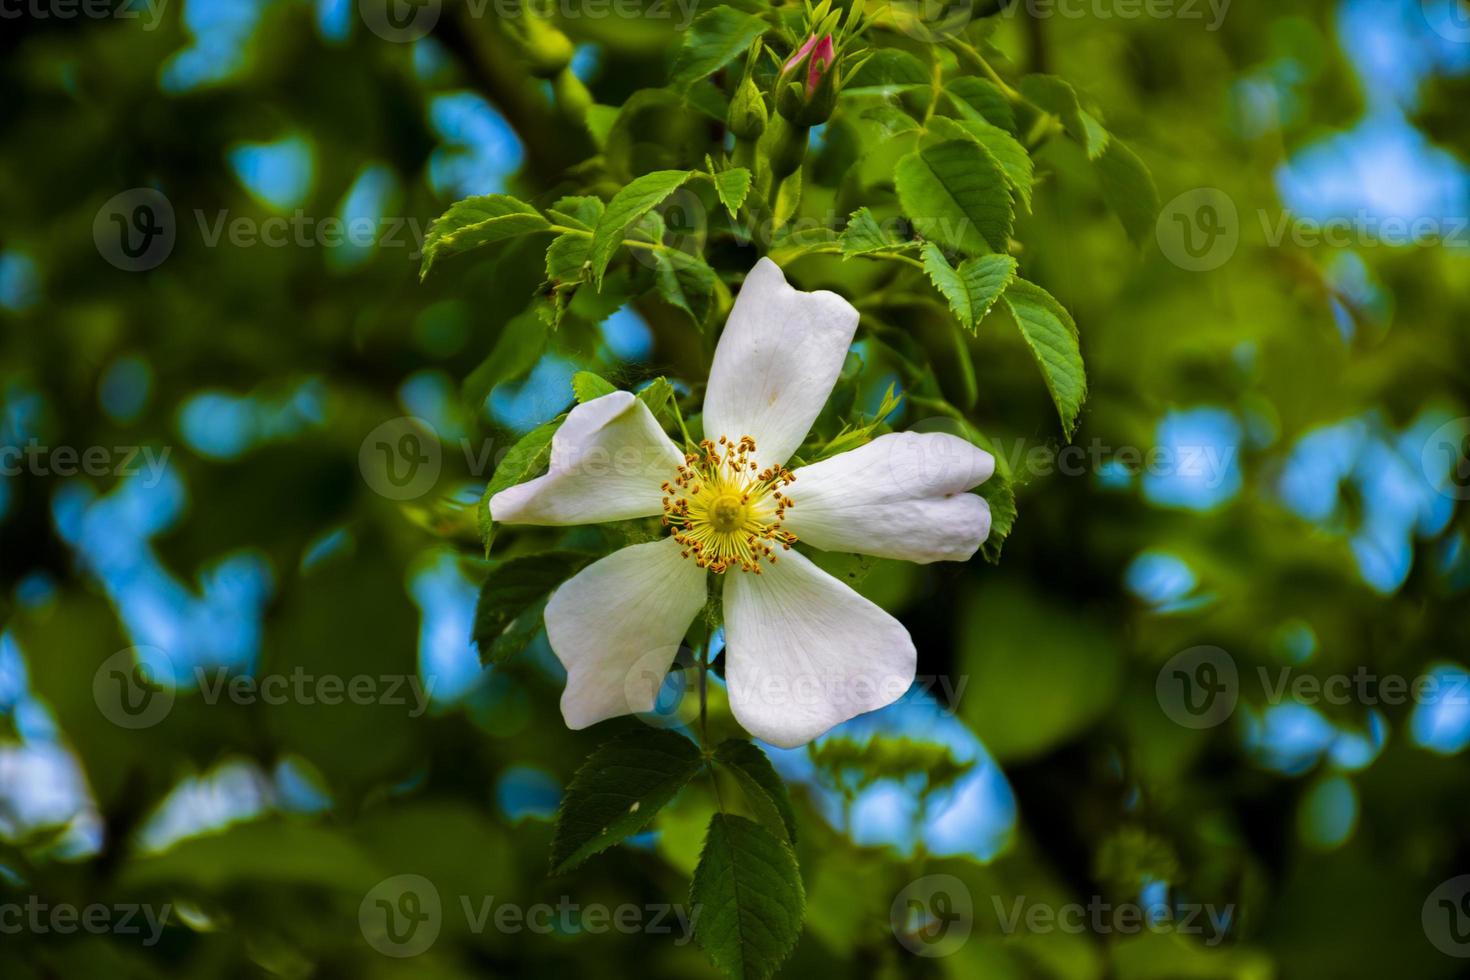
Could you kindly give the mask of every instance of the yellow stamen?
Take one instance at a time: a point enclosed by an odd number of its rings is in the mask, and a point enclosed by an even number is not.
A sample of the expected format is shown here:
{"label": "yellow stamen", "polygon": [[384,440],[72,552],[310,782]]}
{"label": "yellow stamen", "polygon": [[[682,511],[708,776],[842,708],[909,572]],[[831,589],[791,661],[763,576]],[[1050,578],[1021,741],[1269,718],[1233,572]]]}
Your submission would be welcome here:
{"label": "yellow stamen", "polygon": [[749,435],[734,441],[722,435],[716,443],[705,439],[698,454],[687,454],[675,480],[664,484],[663,520],[681,546],[681,557],[693,557],[698,567],[721,573],[733,567],[760,575],[762,560],[776,563],[775,546],[788,550],[797,537],[781,528],[784,515],[794,504],[781,490],[796,479],[785,467],[771,467],[761,471],[751,457],[757,446]]}

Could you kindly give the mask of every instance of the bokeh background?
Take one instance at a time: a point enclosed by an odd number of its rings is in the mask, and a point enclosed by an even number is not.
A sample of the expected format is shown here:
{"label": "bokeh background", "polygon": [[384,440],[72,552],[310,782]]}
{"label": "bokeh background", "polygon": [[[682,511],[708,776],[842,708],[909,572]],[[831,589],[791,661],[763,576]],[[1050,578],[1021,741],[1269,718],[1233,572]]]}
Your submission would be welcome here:
{"label": "bokeh background", "polygon": [[[59,5],[6,6],[0,37],[0,446],[39,447],[0,478],[0,903],[171,907],[160,935],[25,928],[0,933],[5,977],[291,976],[714,975],[698,948],[669,935],[589,931],[574,918],[547,933],[474,928],[460,902],[684,903],[709,800],[694,786],[647,832],[567,876],[546,877],[551,815],[572,772],[613,727],[569,733],[556,710],[563,675],[541,636],[513,663],[482,670],[471,637],[478,583],[473,506],[499,452],[571,404],[570,376],[701,378],[688,323],[646,306],[607,311],[600,324],[489,358],[541,281],[541,244],[447,265],[419,284],[417,238],[460,196],[505,191],[533,197],[589,152],[584,133],[550,108],[548,86],[528,74],[496,8],[446,1],[423,31],[346,0],[163,0],[62,17]],[[1156,240],[1132,247],[1074,147],[1046,148],[1033,210],[1019,225],[1028,277],[1064,301],[1079,323],[1092,391],[1067,458],[1032,360],[1015,339],[982,333],[973,346],[980,422],[1016,470],[1019,517],[998,565],[877,567],[862,584],[917,637],[923,684],[900,704],[848,724],[809,749],[772,753],[796,801],[809,915],[788,973],[986,977],[1452,977],[1470,952],[1468,824],[1470,585],[1470,10],[1456,0],[1356,0],[1149,7],[1102,0],[1012,9],[994,36],[1007,72],[1051,71],[1073,80],[1149,165],[1165,203]],[[638,16],[561,16],[578,75],[604,105],[664,82],[686,22],[677,4]],[[408,960],[385,955],[360,926],[359,909],[380,881],[411,872],[430,880],[445,905],[437,940]],[[385,696],[366,704],[208,702],[191,680],[197,667],[242,676],[372,677]],[[407,499],[371,475],[372,432],[403,415],[425,419],[437,437],[431,472]],[[903,890],[933,873],[957,877],[967,936],[934,957],[914,953]],[[1157,930],[1003,928],[1015,901],[1052,908],[1099,902],[1145,906]],[[120,254],[112,220],[151,192],[172,210],[166,255]],[[111,685],[136,658],[172,693],[165,716],[145,721],[107,706]],[[1201,721],[1180,703],[1175,670],[1205,682],[1234,672],[1225,713]],[[1372,677],[1337,698],[1272,694],[1276,678]],[[819,131],[817,169],[836,180],[853,140]],[[1164,910],[1215,909],[1223,928],[1169,929]],[[367,222],[365,241],[329,242],[316,233],[327,218]],[[1443,696],[1395,697],[1377,682],[1430,676]],[[875,369],[857,378],[871,412],[891,378]],[[926,417],[906,404],[894,425]]]}

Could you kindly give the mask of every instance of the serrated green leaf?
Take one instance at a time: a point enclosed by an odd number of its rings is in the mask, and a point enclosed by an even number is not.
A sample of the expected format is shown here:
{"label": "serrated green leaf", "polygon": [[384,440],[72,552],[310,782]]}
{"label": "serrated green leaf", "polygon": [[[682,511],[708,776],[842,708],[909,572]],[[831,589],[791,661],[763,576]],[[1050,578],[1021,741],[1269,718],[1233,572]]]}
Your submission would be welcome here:
{"label": "serrated green leaf", "polygon": [[985,147],[971,140],[953,140],[926,147],[899,160],[895,172],[895,185],[905,213],[925,237],[971,255],[1005,251],[1013,222],[1013,207],[1009,183],[1001,166]]}
{"label": "serrated green leaf", "polygon": [[981,548],[982,557],[991,564],[998,564],[1004,543],[1013,529],[1017,514],[1013,485],[997,468],[996,472],[978,488],[978,492],[987,502],[990,509],[991,523],[990,532]]}
{"label": "serrated green leaf", "polygon": [[546,230],[551,224],[531,205],[507,195],[484,195],[458,201],[432,223],[425,238],[419,279],[424,279],[439,258],[459,253],[498,241]]}
{"label": "serrated green leaf", "polygon": [[661,376],[648,383],[644,388],[637,392],[637,396],[661,423],[665,421],[675,394],[673,386],[666,377]]}
{"label": "serrated green leaf", "polygon": [[591,232],[605,210],[605,204],[601,199],[593,196],[571,196],[562,198],[546,211],[562,225],[585,231]]}
{"label": "serrated green leaf", "polygon": [[1076,325],[1071,316],[1061,304],[1044,289],[1025,280],[1015,278],[1002,297],[1039,365],[1060,417],[1064,434],[1070,438],[1086,394],[1087,384]]}
{"label": "serrated green leaf", "polygon": [[549,551],[500,560],[491,564],[481,589],[476,609],[473,638],[479,651],[482,664],[502,664],[523,649],[541,626],[540,611],[552,591],[596,557],[592,553],[573,551]]}
{"label": "serrated green leaf", "polygon": [[1013,107],[999,88],[987,80],[970,76],[961,76],[948,83],[945,90],[956,110],[965,118],[989,123],[1002,128],[1014,134],[1016,130],[1016,122]]}
{"label": "serrated green leaf", "polygon": [[733,219],[737,215],[747,196],[751,186],[752,176],[749,170],[742,167],[723,171],[714,175],[713,180],[718,197]]}
{"label": "serrated green leaf", "polygon": [[490,553],[494,530],[489,505],[491,498],[501,491],[539,475],[549,465],[552,438],[564,419],[564,414],[536,428],[519,439],[499,463],[481,498],[477,514],[477,522],[487,558]]}
{"label": "serrated green leaf", "polygon": [[1104,152],[1095,162],[1100,177],[1103,196],[1122,224],[1135,245],[1142,245],[1153,236],[1160,206],[1159,196],[1151,174],[1140,158],[1124,143],[1113,137]]}
{"label": "serrated green leaf", "polygon": [[720,813],[713,815],[691,887],[690,902],[701,911],[695,925],[695,938],[716,966],[728,976],[740,980],[764,980],[773,975],[794,947],[800,935],[805,908],[805,897],[795,854],[790,845],[747,818]]}
{"label": "serrated green leaf", "polygon": [[587,371],[581,371],[574,374],[572,381],[572,386],[575,398],[581,404],[614,392],[618,390],[614,385],[593,372]]}
{"label": "serrated green leaf", "polygon": [[992,154],[1005,172],[1008,182],[1029,212],[1031,205],[1031,195],[1034,182],[1034,163],[1029,153],[1009,132],[984,120],[972,119],[954,119],[936,116],[930,120],[929,130],[938,140],[971,139],[983,146]]}
{"label": "serrated green leaf", "polygon": [[737,778],[749,804],[765,825],[774,831],[783,833],[794,844],[797,837],[795,817],[785,783],[773,767],[765,753],[752,742],[741,739],[731,739],[719,744],[714,753],[715,761]]}
{"label": "serrated green leaf", "polygon": [[1058,117],[1068,135],[1082,146],[1089,159],[1095,160],[1103,153],[1109,140],[1109,135],[1097,119],[1081,108],[1075,89],[1064,79],[1052,75],[1035,74],[1023,77],[1019,87],[1021,94],[1034,105]]}
{"label": "serrated green leaf", "polygon": [[950,265],[939,248],[932,243],[926,243],[923,249],[922,258],[925,269],[934,285],[946,299],[959,322],[973,333],[995,302],[1014,278],[1016,263],[1012,256],[995,254],[962,261],[957,269]]}
{"label": "serrated green leaf", "polygon": [[589,258],[594,279],[600,288],[609,262],[627,234],[643,217],[685,183],[696,172],[680,170],[663,170],[650,173],[637,178],[620,190],[612,199],[598,223],[593,235]]}
{"label": "serrated green leaf", "polygon": [[677,83],[685,85],[706,77],[747,51],[751,44],[767,30],[769,25],[760,17],[723,5],[702,14],[690,25],[674,65],[673,76]]}
{"label": "serrated green leaf", "polygon": [[631,732],[599,747],[576,773],[559,807],[552,845],[552,874],[561,874],[601,851],[640,831],[704,765],[699,749],[686,738],[664,729],[645,729]]}
{"label": "serrated green leaf", "polygon": [[655,265],[655,284],[661,297],[672,305],[686,312],[697,326],[702,326],[708,316],[718,282],[717,273],[702,260],[676,249],[659,249],[651,252]]}
{"label": "serrated green leaf", "polygon": [[905,247],[908,243],[892,233],[877,220],[868,208],[863,207],[852,213],[839,239],[844,257],[894,250]]}

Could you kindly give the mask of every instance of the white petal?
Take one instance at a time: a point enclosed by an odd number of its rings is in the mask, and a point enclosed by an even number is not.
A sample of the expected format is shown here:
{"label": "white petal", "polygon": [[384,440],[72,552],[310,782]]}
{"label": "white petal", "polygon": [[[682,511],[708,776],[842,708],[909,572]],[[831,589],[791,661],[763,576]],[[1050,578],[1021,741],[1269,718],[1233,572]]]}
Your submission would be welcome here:
{"label": "white petal", "polygon": [[662,482],[671,478],[685,459],[644,404],[631,393],[619,390],[575,407],[553,437],[549,473],[497,493],[490,501],[491,518],[497,522],[546,525],[577,525],[652,516],[662,513]]}
{"label": "white petal", "polygon": [[726,677],[731,709],[743,728],[759,738],[784,749],[804,744],[845,720],[892,703],[906,692],[915,677],[916,650],[905,628],[890,615],[794,551],[782,552],[776,565],[764,566],[762,574],[727,572],[723,598],[727,636]]}
{"label": "white petal", "polygon": [[611,717],[652,710],[660,687],[689,626],[706,602],[706,572],[679,555],[680,546],[672,538],[626,547],[590,565],[558,588],[546,606],[545,620],[550,646],[569,674],[560,704],[568,727],[579,730]]}
{"label": "white petal", "polygon": [[756,457],[763,466],[784,463],[799,447],[825,403],[839,375],[858,324],[859,312],[840,296],[829,291],[801,292],[788,285],[779,266],[763,257],[746,278],[715,350],[703,412],[704,432],[707,438],[751,436],[757,443]]}
{"label": "white petal", "polygon": [[962,561],[971,558],[990,533],[991,518],[988,503],[977,495],[964,492],[988,479],[994,471],[994,457],[963,439],[950,434],[905,432],[886,434],[863,446],[795,471],[796,481],[783,491],[796,503],[786,514],[784,527],[818,549],[861,553],[922,563],[944,560]]}

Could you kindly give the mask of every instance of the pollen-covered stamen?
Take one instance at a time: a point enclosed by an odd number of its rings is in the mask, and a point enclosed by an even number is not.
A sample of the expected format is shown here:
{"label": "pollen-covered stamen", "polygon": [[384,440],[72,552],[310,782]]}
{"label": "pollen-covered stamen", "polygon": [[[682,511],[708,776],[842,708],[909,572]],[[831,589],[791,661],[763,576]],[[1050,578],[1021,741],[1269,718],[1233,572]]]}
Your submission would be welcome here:
{"label": "pollen-covered stamen", "polygon": [[759,575],[762,561],[777,562],[776,549],[788,550],[797,537],[781,527],[786,511],[795,504],[781,490],[796,480],[792,473],[779,465],[760,470],[752,458],[757,446],[749,435],[734,441],[722,435],[717,443],[707,440],[700,444],[700,452],[688,454],[673,481],[664,483],[663,523],[672,528],[672,535],[682,546],[681,556],[694,559],[699,567],[722,573],[733,566]]}

